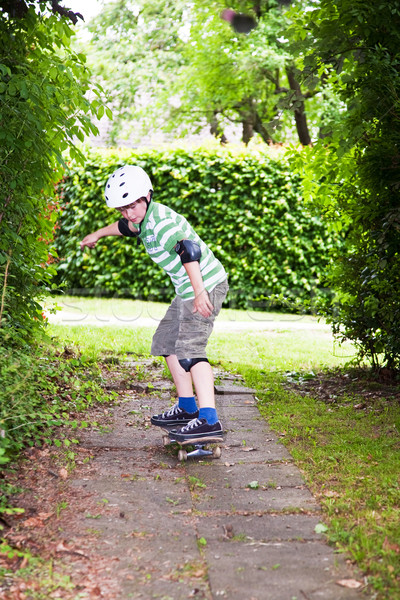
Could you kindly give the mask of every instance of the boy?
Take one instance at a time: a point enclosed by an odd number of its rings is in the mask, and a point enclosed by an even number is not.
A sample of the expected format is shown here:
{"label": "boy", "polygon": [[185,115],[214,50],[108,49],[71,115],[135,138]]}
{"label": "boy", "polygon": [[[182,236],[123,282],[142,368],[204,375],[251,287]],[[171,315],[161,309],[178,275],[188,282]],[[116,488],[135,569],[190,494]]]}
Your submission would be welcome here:
{"label": "boy", "polygon": [[[163,427],[177,426],[169,432],[170,438],[179,441],[201,441],[205,439],[222,440],[223,429],[217,415],[215,404],[213,372],[206,355],[206,346],[216,317],[228,292],[227,275],[222,265],[195,232],[184,217],[166,206],[152,201],[153,189],[150,179],[141,167],[128,165],[118,169],[107,181],[105,195],[107,205],[117,209],[123,218],[86,236],[81,243],[81,250],[85,247],[93,248],[99,239],[106,236],[117,236],[140,237],[148,254],[170,277],[175,288],[176,295],[153,336],[151,354],[165,358],[177,390],[178,402],[170,409],[151,418],[152,424]],[[193,385],[199,402],[198,410],[193,391]]]}

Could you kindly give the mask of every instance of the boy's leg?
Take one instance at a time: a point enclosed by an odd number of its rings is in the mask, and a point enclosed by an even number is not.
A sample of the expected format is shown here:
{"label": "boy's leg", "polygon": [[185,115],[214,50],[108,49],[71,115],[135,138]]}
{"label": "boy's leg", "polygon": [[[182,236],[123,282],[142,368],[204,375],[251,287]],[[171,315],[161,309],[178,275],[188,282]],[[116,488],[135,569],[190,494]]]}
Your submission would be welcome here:
{"label": "boy's leg", "polygon": [[171,374],[179,397],[189,397],[193,395],[193,389],[192,378],[190,373],[185,371],[181,366],[175,354],[170,354],[172,355],[166,356],[166,362]]}
{"label": "boy's leg", "polygon": [[164,317],[160,323],[153,337],[151,352],[153,355],[165,357],[167,365],[171,373],[178,395],[178,403],[171,408],[166,410],[162,413],[155,415],[151,418],[152,424],[165,427],[171,425],[182,425],[197,417],[198,413],[195,399],[193,395],[193,388],[192,379],[190,373],[186,373],[179,363],[175,353],[175,342],[178,335],[179,327],[179,308],[180,300],[175,298]]}
{"label": "boy's leg", "polygon": [[180,364],[175,354],[164,357],[166,358],[166,362],[172,376],[178,395],[178,407],[183,410],[194,418],[198,416],[198,411],[195,397],[193,394],[193,383],[191,374],[185,371]]}
{"label": "boy's leg", "polygon": [[215,408],[214,389],[214,378],[211,366],[208,362],[202,362],[198,363],[187,373],[181,366],[176,355],[171,355],[166,357],[166,361],[174,382],[179,397],[189,397],[193,396],[193,385],[194,385],[200,408],[207,407]]}
{"label": "boy's leg", "polygon": [[208,407],[215,409],[214,380],[213,372],[210,363],[203,361],[205,362],[200,362],[193,366],[190,372],[196,392],[200,409]]}
{"label": "boy's leg", "polygon": [[228,291],[228,285],[226,281],[216,287],[210,294],[210,300],[214,307],[211,317],[205,318],[193,312],[193,302],[190,301],[181,303],[179,319],[180,319],[179,335],[176,346],[178,359],[200,359],[201,361],[189,367],[188,375],[190,373],[194,385],[200,408],[215,408],[214,383],[214,378],[212,369],[206,357],[206,347],[213,328],[215,319],[219,313]]}
{"label": "boy's leg", "polygon": [[[192,302],[183,303],[180,318],[181,322],[177,344],[177,354],[181,359],[182,365],[191,375],[200,406],[198,423],[192,422],[181,429],[170,434],[173,439],[180,440],[213,437],[219,437],[223,435],[223,430],[218,418],[215,406],[214,383],[214,378],[212,369],[206,358],[206,346],[213,327],[214,321],[220,310],[228,290],[228,286],[225,282],[211,292],[210,299],[214,307],[212,318],[204,318],[192,312]],[[190,366],[191,358],[195,359],[194,364]]]}

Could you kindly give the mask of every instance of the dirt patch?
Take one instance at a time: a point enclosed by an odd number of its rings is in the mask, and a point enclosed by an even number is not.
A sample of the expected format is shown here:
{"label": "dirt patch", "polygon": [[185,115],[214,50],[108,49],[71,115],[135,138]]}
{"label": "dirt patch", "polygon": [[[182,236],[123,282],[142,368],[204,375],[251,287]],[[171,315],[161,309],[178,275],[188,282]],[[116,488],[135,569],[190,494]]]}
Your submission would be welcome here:
{"label": "dirt patch", "polygon": [[400,403],[400,383],[394,379],[392,374],[385,373],[375,374],[363,369],[353,369],[348,371],[337,370],[315,373],[290,372],[285,374],[284,388],[302,395],[312,396],[329,404],[348,402],[354,403],[355,407],[361,409],[371,404],[379,405],[383,403],[396,404]]}
{"label": "dirt patch", "polygon": [[[72,466],[66,461],[64,452],[48,448],[35,448],[25,452],[15,472],[6,474],[7,481],[23,490],[14,499],[14,504],[25,512],[21,514],[14,514],[7,518],[4,536],[10,547],[18,552],[3,552],[0,556],[0,566],[8,572],[0,587],[0,596],[6,600],[23,600],[33,598],[61,598],[68,600],[76,597],[78,593],[84,598],[106,597],[112,600],[117,597],[118,587],[109,574],[105,559],[95,550],[99,540],[89,526],[84,532],[74,532],[73,524],[77,514],[96,514],[108,512],[107,506],[99,506],[90,494],[83,495],[68,485]],[[74,475],[87,473],[94,453],[84,448],[76,448]]]}

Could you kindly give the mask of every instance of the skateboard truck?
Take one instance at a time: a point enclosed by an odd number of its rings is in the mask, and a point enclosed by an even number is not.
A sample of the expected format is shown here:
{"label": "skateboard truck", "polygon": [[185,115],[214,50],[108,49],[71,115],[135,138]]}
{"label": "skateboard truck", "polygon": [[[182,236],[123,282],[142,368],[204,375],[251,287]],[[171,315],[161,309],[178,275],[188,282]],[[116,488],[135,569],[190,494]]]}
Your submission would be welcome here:
{"label": "skateboard truck", "polygon": [[206,448],[207,444],[200,444],[196,443],[198,444],[193,444],[194,450],[188,452],[187,450],[181,447],[178,452],[178,461],[185,461],[191,458],[199,458],[208,456],[216,459],[220,458],[222,453],[221,447],[217,445],[210,449]]}
{"label": "skateboard truck", "polygon": [[[178,461],[185,461],[191,458],[195,458],[210,457],[216,459],[220,458],[223,450],[219,444],[223,441],[221,438],[215,439],[205,439],[201,442],[187,441],[183,442],[179,442],[170,438],[168,434],[170,429],[163,428],[162,439],[164,447],[173,444],[178,444],[180,447],[178,453]],[[186,450],[185,446],[192,446],[194,450]],[[212,444],[212,448],[208,447]]]}

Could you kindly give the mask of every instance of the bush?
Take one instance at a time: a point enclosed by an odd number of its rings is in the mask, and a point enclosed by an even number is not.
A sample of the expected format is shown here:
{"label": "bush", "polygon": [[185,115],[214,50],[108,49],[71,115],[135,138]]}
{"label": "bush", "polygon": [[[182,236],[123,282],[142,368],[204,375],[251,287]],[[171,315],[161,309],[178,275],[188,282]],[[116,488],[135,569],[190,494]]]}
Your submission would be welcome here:
{"label": "bush", "polygon": [[83,139],[85,134],[98,131],[90,122],[90,115],[96,113],[100,102],[86,100],[86,93],[91,87],[84,56],[76,54],[69,45],[74,32],[70,26],[70,16],[49,1],[40,1],[27,5],[23,2],[2,2],[0,8],[0,202],[0,346],[12,330],[16,330],[18,342],[31,341],[35,334],[42,331],[43,320],[39,300],[45,289],[51,287],[51,279],[55,272],[53,266],[52,232],[57,204],[54,198],[54,185],[62,175],[61,152],[69,147],[71,156],[80,157],[72,142],[75,138]]}
{"label": "bush", "polygon": [[399,283],[400,261],[400,69],[399,56],[400,34],[400,3],[353,2],[349,0],[321,0],[308,12],[304,22],[298,21],[295,27],[298,47],[304,57],[304,74],[306,78],[318,72],[324,80],[324,87],[335,89],[343,108],[333,121],[325,123],[325,135],[314,146],[299,153],[299,166],[305,184],[304,193],[326,213],[330,212],[333,221],[338,225],[344,224],[348,233],[345,247],[333,259],[333,268],[327,278],[336,293],[332,303],[325,306],[324,312],[333,325],[334,333],[352,341],[358,349],[359,358],[366,358],[378,372],[382,366],[394,378],[400,374],[400,306]]}
{"label": "bush", "polygon": [[0,415],[0,466],[15,458],[24,447],[37,445],[44,442],[51,443],[51,433],[57,426],[68,425],[75,429],[78,425],[78,421],[72,419],[72,414],[76,417],[94,403],[103,401],[107,399],[100,386],[101,378],[97,367],[84,358],[76,355],[71,351],[61,353],[51,346],[38,347],[32,346],[28,355],[26,349],[6,348],[0,345],[0,372],[1,392]]}
{"label": "bush", "polygon": [[89,153],[85,168],[72,166],[60,186],[63,211],[56,244],[60,260],[58,268],[58,283],[67,285],[78,293],[101,293],[126,295],[155,300],[169,300],[174,292],[161,269],[146,256],[143,246],[138,247],[135,239],[103,238],[92,251],[80,252],[79,241],[87,234],[117,219],[117,213],[105,206],[103,190],[108,176],[122,164],[137,163],[151,175],[155,191],[154,200],[168,205],[185,216],[222,262],[229,275],[231,305],[243,308],[266,307],[265,298],[271,295],[282,295],[293,300],[308,299],[321,284],[331,249],[341,243],[338,236],[331,235],[319,217],[311,214],[302,203],[299,177],[292,174],[289,164],[282,157],[267,151],[210,148],[132,151],[123,153],[106,151]]}

